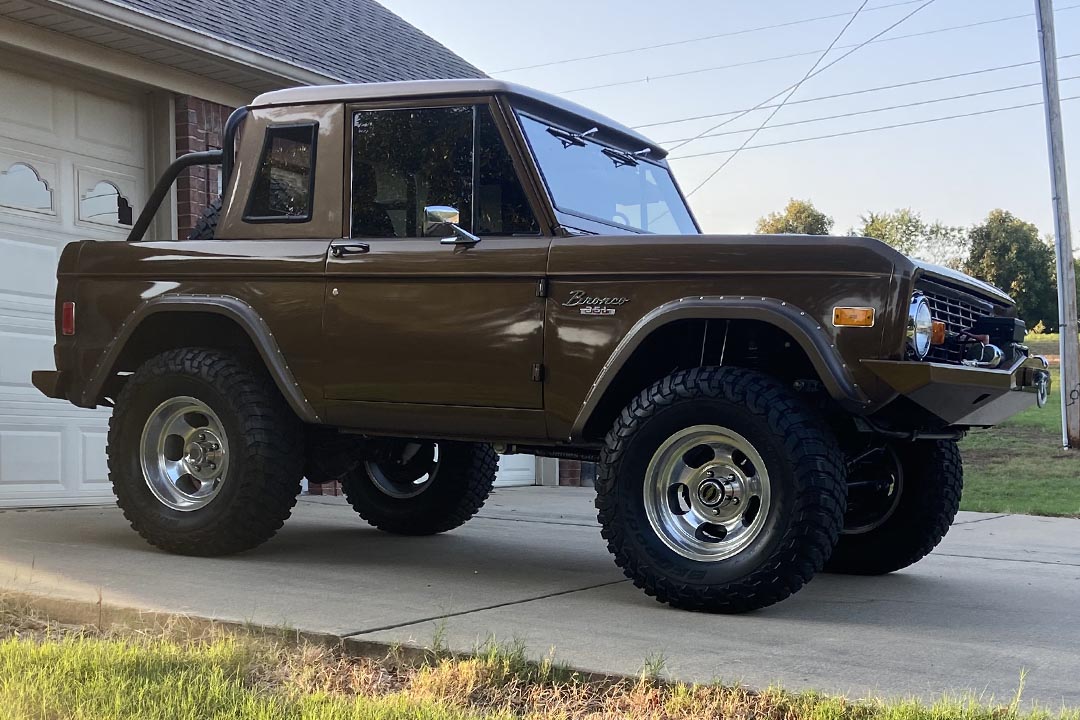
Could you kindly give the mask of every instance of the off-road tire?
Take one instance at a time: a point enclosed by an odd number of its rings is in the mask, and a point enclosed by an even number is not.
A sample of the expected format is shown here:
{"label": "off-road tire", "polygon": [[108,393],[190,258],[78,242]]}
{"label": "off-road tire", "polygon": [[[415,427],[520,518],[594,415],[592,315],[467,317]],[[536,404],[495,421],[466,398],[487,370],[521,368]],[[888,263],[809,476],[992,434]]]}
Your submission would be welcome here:
{"label": "off-road tire", "polygon": [[921,560],[939,544],[949,529],[959,508],[963,484],[963,472],[961,456],[956,441],[918,441],[895,446],[903,468],[903,487],[895,512],[881,525],[863,534],[842,534],[835,550],[826,567],[826,572],[864,575],[880,575],[900,570]]}
{"label": "off-road tire", "polygon": [[355,511],[372,526],[392,534],[418,536],[437,534],[457,528],[475,515],[484,504],[492,489],[498,467],[498,456],[489,444],[457,442],[439,442],[439,468],[428,487],[417,496],[405,498],[392,497],[379,489],[368,473],[363,462],[340,479],[346,498]]}
{"label": "off-road tire", "polygon": [[[618,564],[635,585],[662,602],[687,610],[730,613],[751,611],[779,602],[798,590],[824,567],[842,528],[847,489],[843,457],[830,430],[782,383],[759,372],[739,368],[705,367],[671,374],[640,393],[620,414],[606,438],[598,469],[596,505],[603,535]],[[735,431],[752,443],[766,464],[774,498],[763,530],[744,550],[729,558],[712,562],[693,561],[667,547],[650,524],[644,506],[644,476],[653,453],[666,438],[683,428],[711,422]]]}
{"label": "off-road tire", "polygon": [[219,196],[210,202],[204,210],[188,235],[188,240],[214,240],[222,208],[222,201]]}
{"label": "off-road tire", "polygon": [[[128,380],[119,395],[110,423],[107,448],[109,473],[117,503],[133,528],[152,545],[173,553],[200,556],[220,556],[251,549],[273,536],[290,514],[301,488],[303,458],[300,423],[267,375],[230,354],[213,349],[186,348],[167,351],[145,362]],[[205,506],[188,512],[167,507],[150,490],[140,463],[140,438],[147,418],[160,403],[177,396],[192,396],[207,404],[221,419],[229,441],[229,464],[218,495]]]}

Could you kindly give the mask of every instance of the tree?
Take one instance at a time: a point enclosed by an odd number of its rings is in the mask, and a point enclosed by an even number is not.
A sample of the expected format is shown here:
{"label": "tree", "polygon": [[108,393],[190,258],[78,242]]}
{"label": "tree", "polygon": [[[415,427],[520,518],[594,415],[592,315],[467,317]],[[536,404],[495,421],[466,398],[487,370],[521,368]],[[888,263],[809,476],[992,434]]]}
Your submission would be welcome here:
{"label": "tree", "polygon": [[767,234],[791,234],[828,235],[834,224],[834,220],[815,208],[811,201],[797,200],[792,198],[781,213],[774,212],[757,220],[756,233]]}
{"label": "tree", "polygon": [[871,212],[861,217],[862,226],[851,230],[852,234],[875,238],[883,241],[904,254],[933,263],[957,269],[963,266],[968,253],[968,236],[963,228],[946,225],[940,222],[928,223],[908,207],[891,212],[877,213]]}
{"label": "tree", "polygon": [[984,222],[971,228],[968,235],[971,245],[970,254],[964,267],[965,272],[1000,287],[1010,294],[1017,303],[1018,314],[1030,328],[1042,321],[1047,328],[1057,327],[1057,309],[1054,253],[1052,247],[1042,240],[1036,227],[1017,218],[1007,211],[998,209],[991,212]]}

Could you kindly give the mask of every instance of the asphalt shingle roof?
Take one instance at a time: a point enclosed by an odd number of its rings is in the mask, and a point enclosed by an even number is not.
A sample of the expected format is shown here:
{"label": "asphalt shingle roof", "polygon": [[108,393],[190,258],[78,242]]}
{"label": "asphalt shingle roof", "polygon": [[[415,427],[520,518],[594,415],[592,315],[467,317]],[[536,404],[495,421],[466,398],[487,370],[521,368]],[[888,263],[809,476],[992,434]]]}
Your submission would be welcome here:
{"label": "asphalt shingle roof", "polygon": [[484,73],[374,0],[112,0],[116,3],[219,39],[257,51],[345,82],[378,82],[402,80],[486,77]]}

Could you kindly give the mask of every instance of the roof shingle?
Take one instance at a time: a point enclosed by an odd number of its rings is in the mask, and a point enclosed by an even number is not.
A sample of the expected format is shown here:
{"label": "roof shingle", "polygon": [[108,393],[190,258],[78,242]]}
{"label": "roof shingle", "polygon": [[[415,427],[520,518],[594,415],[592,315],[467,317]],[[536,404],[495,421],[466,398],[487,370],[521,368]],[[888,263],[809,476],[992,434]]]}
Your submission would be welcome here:
{"label": "roof shingle", "polygon": [[253,50],[345,82],[378,82],[421,79],[475,78],[486,77],[484,73],[374,0],[112,0],[119,4],[183,27]]}

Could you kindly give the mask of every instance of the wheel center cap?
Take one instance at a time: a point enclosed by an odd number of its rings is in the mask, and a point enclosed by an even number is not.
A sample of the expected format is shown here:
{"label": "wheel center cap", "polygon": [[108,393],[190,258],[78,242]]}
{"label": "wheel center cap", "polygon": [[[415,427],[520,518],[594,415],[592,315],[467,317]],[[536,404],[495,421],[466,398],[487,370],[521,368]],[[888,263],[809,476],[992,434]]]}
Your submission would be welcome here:
{"label": "wheel center cap", "polygon": [[729,472],[719,477],[720,471],[713,469],[707,469],[704,478],[697,487],[697,498],[701,504],[708,508],[712,509],[739,504],[742,491],[742,486],[735,474]]}
{"label": "wheel center cap", "polygon": [[706,507],[717,507],[723,502],[725,494],[725,490],[722,484],[714,479],[707,479],[700,484],[698,488],[698,498]]}
{"label": "wheel center cap", "polygon": [[223,461],[224,453],[219,438],[212,432],[203,428],[191,438],[184,450],[184,461],[189,472],[200,480],[207,480],[216,476]]}

